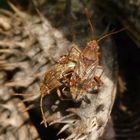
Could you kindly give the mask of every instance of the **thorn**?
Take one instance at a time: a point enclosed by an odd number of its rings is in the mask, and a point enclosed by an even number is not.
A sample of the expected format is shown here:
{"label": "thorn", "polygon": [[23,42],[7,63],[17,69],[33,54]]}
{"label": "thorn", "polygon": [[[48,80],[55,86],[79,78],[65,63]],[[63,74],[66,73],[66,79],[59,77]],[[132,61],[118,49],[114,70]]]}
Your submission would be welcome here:
{"label": "thorn", "polygon": [[32,93],[12,93],[11,96],[21,96],[23,97],[26,96],[24,97],[29,96],[34,96],[34,94]]}
{"label": "thorn", "polygon": [[29,106],[25,108],[22,112],[23,113],[28,111],[29,110],[33,109],[34,107],[34,105],[29,105]]}
{"label": "thorn", "polygon": [[77,114],[78,109],[73,108],[69,108],[65,110],[68,112],[71,112],[75,114]]}
{"label": "thorn", "polygon": [[8,3],[9,5],[15,13],[17,13],[19,17],[23,18],[27,17],[25,16],[27,15],[22,12],[17,8],[15,8],[17,7],[13,4],[8,0]]}
{"label": "thorn", "polygon": [[65,124],[57,134],[57,136],[64,131],[70,126],[70,124],[66,124],[66,126]]}
{"label": "thorn", "polygon": [[70,140],[76,137],[76,134],[72,133],[71,135],[66,138],[66,140]]}

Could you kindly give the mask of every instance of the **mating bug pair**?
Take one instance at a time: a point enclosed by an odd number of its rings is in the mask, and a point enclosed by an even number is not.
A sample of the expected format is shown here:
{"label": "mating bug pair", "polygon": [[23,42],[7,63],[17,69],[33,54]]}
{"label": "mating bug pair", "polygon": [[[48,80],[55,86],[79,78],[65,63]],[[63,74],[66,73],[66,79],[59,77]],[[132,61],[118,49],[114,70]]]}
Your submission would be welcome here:
{"label": "mating bug pair", "polygon": [[[40,89],[41,93],[40,106],[43,119],[44,123],[45,121],[45,117],[43,109],[43,99],[46,95],[51,93],[52,90],[56,89],[59,97],[62,98],[62,94],[68,95],[68,99],[70,97],[70,99],[76,101],[76,102],[82,100],[86,93],[93,92],[93,90],[98,90],[99,88],[102,84],[101,77],[103,73],[103,69],[99,64],[99,48],[98,44],[96,40],[95,40],[88,42],[86,46],[82,51],[78,48],[74,46],[69,53],[70,54],[61,57],[57,64],[45,73],[44,81],[43,81]],[[101,68],[102,72],[97,77],[96,72],[96,71]],[[59,90],[60,86],[63,86],[63,89],[61,91]]]}
{"label": "mating bug pair", "polygon": [[[91,92],[98,91],[100,87],[101,87],[103,83],[101,79],[102,75],[103,75],[104,71],[103,67],[101,66],[99,62],[99,58],[100,52],[98,42],[104,38],[110,35],[115,34],[124,30],[125,29],[121,29],[121,30],[107,34],[100,38],[101,39],[89,41],[86,45],[86,47],[82,50],[74,46],[67,55],[61,57],[57,64],[55,65],[49,70],[45,73],[44,79],[41,85],[40,92],[41,90],[40,106],[43,119],[43,121],[46,125],[45,114],[44,116],[43,105],[43,99],[46,95],[50,94],[52,90],[56,89],[57,93],[60,98],[64,98],[62,96],[63,94],[70,99],[76,102],[81,101],[86,95],[86,94]],[[88,17],[88,21],[91,26],[92,32],[93,30],[89,17],[87,16]],[[97,71],[99,71],[100,69],[100,74],[98,73],[97,75]],[[61,91],[60,92],[60,87],[63,87]]]}

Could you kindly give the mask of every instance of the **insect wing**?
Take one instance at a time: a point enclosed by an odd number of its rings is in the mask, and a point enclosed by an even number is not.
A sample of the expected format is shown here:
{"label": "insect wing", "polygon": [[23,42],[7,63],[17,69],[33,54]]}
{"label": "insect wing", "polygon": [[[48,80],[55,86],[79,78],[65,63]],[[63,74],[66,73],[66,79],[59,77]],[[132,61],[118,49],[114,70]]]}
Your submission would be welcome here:
{"label": "insect wing", "polygon": [[69,56],[69,60],[77,63],[78,60],[81,53],[81,50],[75,45],[73,45],[70,51]]}

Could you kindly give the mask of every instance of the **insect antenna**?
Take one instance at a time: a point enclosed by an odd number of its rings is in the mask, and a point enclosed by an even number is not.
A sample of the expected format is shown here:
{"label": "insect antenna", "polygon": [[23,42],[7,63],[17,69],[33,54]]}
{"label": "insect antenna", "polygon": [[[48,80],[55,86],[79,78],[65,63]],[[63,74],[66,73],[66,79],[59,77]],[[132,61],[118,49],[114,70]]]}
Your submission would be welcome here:
{"label": "insect antenna", "polygon": [[31,0],[33,6],[40,19],[41,23],[42,22],[44,21],[44,17],[43,13],[40,12],[40,8],[39,8],[34,0]]}
{"label": "insect antenna", "polygon": [[[105,38],[112,35],[119,33],[127,29],[125,26],[124,28],[123,28],[119,30],[110,32],[111,33],[106,33],[98,39],[97,38],[97,42],[99,42]],[[91,32],[93,33],[94,32],[92,23],[91,22],[88,10],[86,7],[84,10],[84,13],[87,19],[87,21],[90,27]]]}
{"label": "insect antenna", "polygon": [[87,19],[87,21],[90,27],[91,32],[93,33],[94,32],[92,23],[91,22],[88,10],[86,7],[84,10],[84,13]]}
{"label": "insect antenna", "polygon": [[115,31],[113,31],[109,33],[104,34],[103,36],[98,39],[97,38],[97,42],[99,42],[107,37],[121,32],[125,30],[126,30],[126,28],[122,28],[122,29]]}

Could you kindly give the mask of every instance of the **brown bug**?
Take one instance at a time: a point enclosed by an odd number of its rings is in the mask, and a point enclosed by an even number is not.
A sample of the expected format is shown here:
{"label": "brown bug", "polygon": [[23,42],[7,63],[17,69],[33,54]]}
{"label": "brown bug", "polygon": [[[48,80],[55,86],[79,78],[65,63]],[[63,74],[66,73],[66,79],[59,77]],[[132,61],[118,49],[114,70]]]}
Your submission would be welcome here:
{"label": "brown bug", "polygon": [[[70,91],[73,99],[77,101],[83,97],[86,92],[90,92],[94,89],[96,88],[97,89],[101,86],[102,82],[101,79],[100,79],[103,73],[103,69],[99,64],[99,48],[98,44],[96,40],[94,40],[89,42],[88,42],[85,48],[81,52],[77,61],[77,63],[72,74],[70,81]],[[98,77],[96,74],[97,69],[101,69],[102,71],[100,75]]]}
{"label": "brown bug", "polygon": [[59,89],[59,88],[61,85],[65,85],[69,84],[69,75],[71,75],[73,71],[79,57],[79,52],[80,50],[74,46],[73,46],[68,55],[65,55],[61,57],[57,63],[58,64],[56,64],[49,70],[45,73],[44,79],[40,87],[41,96],[40,101],[40,106],[43,119],[43,121],[45,124],[45,126],[47,126],[46,124],[45,117],[43,109],[43,99],[46,95],[50,94],[53,89],[56,89],[57,91],[58,96],[61,98],[61,93]]}

